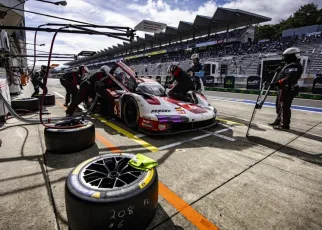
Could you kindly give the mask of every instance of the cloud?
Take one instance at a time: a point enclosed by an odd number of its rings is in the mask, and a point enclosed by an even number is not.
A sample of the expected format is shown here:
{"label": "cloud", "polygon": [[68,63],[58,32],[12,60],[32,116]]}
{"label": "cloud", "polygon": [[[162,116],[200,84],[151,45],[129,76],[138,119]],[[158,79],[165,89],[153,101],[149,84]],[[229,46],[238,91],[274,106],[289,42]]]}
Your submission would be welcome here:
{"label": "cloud", "polygon": [[212,1],[205,2],[204,4],[200,6],[195,10],[182,9],[173,5],[171,5],[166,2],[162,0],[148,0],[145,5],[137,4],[130,4],[128,7],[130,10],[135,11],[141,14],[140,17],[151,20],[165,23],[170,26],[177,26],[180,21],[185,21],[192,22],[197,14],[201,14],[207,16],[212,16],[215,11],[217,7],[216,3]]}
{"label": "cloud", "polygon": [[[93,0],[89,1],[85,0],[68,0],[68,5],[64,7],[31,1],[26,2],[26,9],[35,11],[60,17],[64,17],[89,23],[101,25],[109,25],[128,26],[132,28],[142,20],[145,19],[166,23],[167,25],[177,27],[180,20],[181,21],[193,22],[196,15],[212,16],[218,7],[222,7],[239,9],[266,16],[271,17],[273,24],[288,17],[298,9],[301,5],[313,2],[322,7],[322,1],[318,0],[271,0],[267,1],[251,0],[229,0],[225,1],[219,0],[195,1],[184,0],[178,1],[180,4],[176,4],[174,0],[169,1],[163,0],[134,0],[130,1],[120,0]],[[78,53],[83,50],[90,50],[97,51],[123,42],[123,41],[103,36],[99,36],[71,34],[58,34],[55,44],[53,52],[58,53]],[[26,26],[36,26],[41,24],[53,22],[60,23],[66,23],[66,21],[26,13]],[[49,47],[53,33],[39,33],[36,43],[46,43],[47,47],[36,47],[40,50],[49,51]],[[27,42],[33,43],[33,32],[27,32]],[[137,32],[137,35],[144,37],[144,32]],[[182,5],[185,1],[189,2]],[[33,48],[31,45],[27,48]]]}

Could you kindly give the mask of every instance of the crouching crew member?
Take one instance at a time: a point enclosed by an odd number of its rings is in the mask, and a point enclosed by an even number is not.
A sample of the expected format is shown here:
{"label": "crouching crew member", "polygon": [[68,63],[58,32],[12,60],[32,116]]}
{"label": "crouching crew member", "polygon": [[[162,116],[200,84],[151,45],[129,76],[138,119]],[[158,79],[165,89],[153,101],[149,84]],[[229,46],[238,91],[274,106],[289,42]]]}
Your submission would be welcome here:
{"label": "crouching crew member", "polygon": [[290,129],[291,109],[291,105],[294,98],[299,92],[298,80],[300,79],[303,72],[303,69],[298,59],[300,56],[300,49],[294,47],[286,49],[283,53],[283,58],[285,65],[281,70],[276,81],[271,84],[278,86],[278,90],[276,102],[276,109],[277,117],[273,123],[269,123],[269,125],[276,126],[275,129],[282,130],[286,130]]}
{"label": "crouching crew member", "polygon": [[[66,111],[66,115],[68,116],[72,116],[75,110],[78,106],[81,103],[87,98],[90,96],[93,98],[96,96],[96,89],[102,87],[107,87],[105,88],[111,87],[115,84],[114,83],[110,78],[109,79],[107,73],[109,73],[111,69],[107,66],[103,66],[100,70],[91,75],[84,79],[80,85],[80,87],[79,92]],[[107,94],[107,90],[103,91],[102,89],[103,92],[99,92],[102,97],[104,98],[110,96],[105,94]],[[98,82],[104,78],[103,82],[97,83]]]}
{"label": "crouching crew member", "polygon": [[168,92],[168,96],[182,101],[192,101],[192,100],[187,93],[189,91],[193,89],[193,83],[190,76],[179,67],[175,65],[170,65],[168,68],[168,73],[172,78],[172,80],[168,83],[172,84],[175,80],[177,82],[172,89]]}
{"label": "crouching crew member", "polygon": [[39,89],[40,87],[43,91],[43,94],[46,95],[47,93],[47,88],[45,88],[43,81],[43,79],[46,73],[48,67],[43,65],[42,65],[40,70],[34,73],[31,81],[34,87],[34,91],[36,91],[30,96],[33,97],[39,94]]}
{"label": "crouching crew member", "polygon": [[75,71],[65,73],[60,79],[60,81],[62,85],[66,89],[66,93],[65,102],[64,106],[68,106],[70,102],[70,100],[71,96],[74,101],[77,95],[78,91],[77,85],[80,85],[81,81],[81,80],[89,71],[87,67],[85,66],[81,66],[77,69],[79,70],[73,70]]}

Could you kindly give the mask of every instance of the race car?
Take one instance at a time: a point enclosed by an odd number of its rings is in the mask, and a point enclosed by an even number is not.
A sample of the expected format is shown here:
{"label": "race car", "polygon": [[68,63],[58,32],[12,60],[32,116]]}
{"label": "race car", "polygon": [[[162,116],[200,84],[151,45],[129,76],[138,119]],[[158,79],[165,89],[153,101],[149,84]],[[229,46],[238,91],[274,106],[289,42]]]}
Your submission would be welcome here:
{"label": "race car", "polygon": [[189,92],[194,99],[195,103],[180,101],[174,99],[167,96],[165,88],[159,83],[151,79],[137,78],[134,72],[126,65],[122,61],[116,62],[111,72],[107,73],[112,80],[120,87],[112,90],[107,89],[114,98],[114,112],[115,116],[124,121],[131,129],[138,129],[149,134],[171,134],[206,128],[216,125],[216,109],[210,105],[205,96],[198,92]]}

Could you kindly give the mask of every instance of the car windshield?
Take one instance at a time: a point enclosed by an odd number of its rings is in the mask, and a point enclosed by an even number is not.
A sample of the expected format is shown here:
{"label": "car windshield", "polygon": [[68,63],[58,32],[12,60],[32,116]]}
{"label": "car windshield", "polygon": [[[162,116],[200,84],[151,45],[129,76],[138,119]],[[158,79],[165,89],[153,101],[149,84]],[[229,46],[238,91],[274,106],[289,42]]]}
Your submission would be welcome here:
{"label": "car windshield", "polygon": [[161,85],[155,82],[156,83],[142,83],[138,85],[137,91],[140,92],[150,94],[157,96],[163,96],[165,93],[165,88]]}
{"label": "car windshield", "polygon": [[114,75],[118,81],[124,85],[127,88],[131,91],[134,92],[135,89],[137,84],[134,78],[131,77],[125,72],[120,68],[118,68],[114,71]]}

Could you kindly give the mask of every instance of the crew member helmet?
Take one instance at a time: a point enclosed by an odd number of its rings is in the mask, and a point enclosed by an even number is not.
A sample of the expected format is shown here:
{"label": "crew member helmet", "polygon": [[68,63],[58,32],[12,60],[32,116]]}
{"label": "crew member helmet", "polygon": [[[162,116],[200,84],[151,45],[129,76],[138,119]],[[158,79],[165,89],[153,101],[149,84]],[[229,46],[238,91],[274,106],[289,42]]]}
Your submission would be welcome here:
{"label": "crew member helmet", "polygon": [[282,55],[283,61],[284,59],[286,63],[296,62],[297,58],[301,57],[300,56],[300,49],[296,47],[289,47],[291,48],[287,48],[283,53]]}
{"label": "crew member helmet", "polygon": [[169,66],[167,70],[168,73],[172,76],[173,76],[174,72],[177,70],[178,66],[173,64],[169,65]]}
{"label": "crew member helmet", "polygon": [[89,70],[87,66],[81,65],[78,70],[79,70],[80,77],[81,76],[83,76],[87,73],[89,73]]}
{"label": "crew member helmet", "polygon": [[194,59],[198,59],[199,61],[199,55],[197,54],[193,54],[191,57],[192,61]]}

